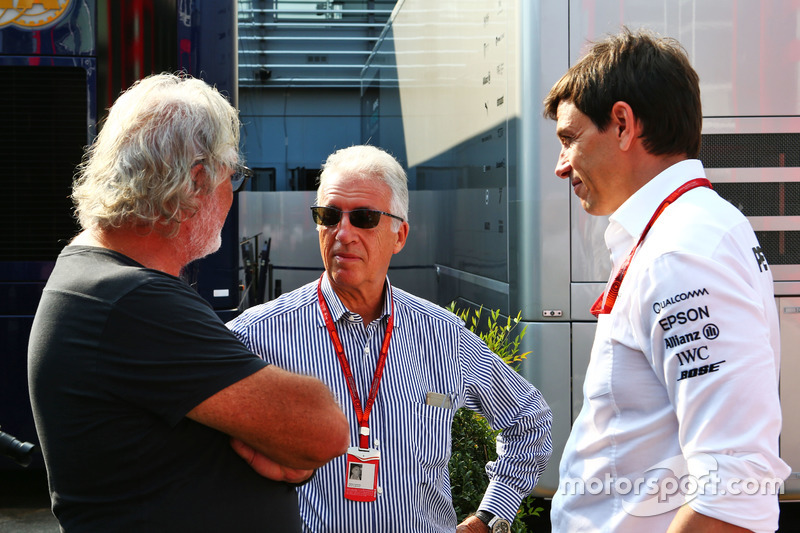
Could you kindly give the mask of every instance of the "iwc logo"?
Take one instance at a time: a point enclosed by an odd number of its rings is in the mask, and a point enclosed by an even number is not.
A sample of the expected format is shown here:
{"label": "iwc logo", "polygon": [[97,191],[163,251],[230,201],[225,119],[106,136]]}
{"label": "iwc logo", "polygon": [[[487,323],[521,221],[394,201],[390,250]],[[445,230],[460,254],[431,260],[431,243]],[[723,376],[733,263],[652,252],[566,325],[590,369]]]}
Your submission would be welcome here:
{"label": "iwc logo", "polygon": [[71,6],[76,0],[0,0],[0,29],[10,25],[32,30],[40,30],[57,22],[69,12]]}

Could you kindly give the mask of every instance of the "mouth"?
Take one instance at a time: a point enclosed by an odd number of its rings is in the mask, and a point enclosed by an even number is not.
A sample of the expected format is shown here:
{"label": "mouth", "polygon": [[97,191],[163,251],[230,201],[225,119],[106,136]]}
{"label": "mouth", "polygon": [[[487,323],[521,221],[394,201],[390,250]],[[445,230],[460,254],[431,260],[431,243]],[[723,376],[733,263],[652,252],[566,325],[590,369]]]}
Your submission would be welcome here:
{"label": "mouth", "polygon": [[579,192],[579,188],[583,183],[581,179],[579,178],[573,178],[571,182],[572,188],[573,188],[573,192],[578,196],[580,196]]}
{"label": "mouth", "polygon": [[333,253],[333,257],[338,261],[343,262],[355,261],[359,259],[359,256],[356,254],[338,251]]}

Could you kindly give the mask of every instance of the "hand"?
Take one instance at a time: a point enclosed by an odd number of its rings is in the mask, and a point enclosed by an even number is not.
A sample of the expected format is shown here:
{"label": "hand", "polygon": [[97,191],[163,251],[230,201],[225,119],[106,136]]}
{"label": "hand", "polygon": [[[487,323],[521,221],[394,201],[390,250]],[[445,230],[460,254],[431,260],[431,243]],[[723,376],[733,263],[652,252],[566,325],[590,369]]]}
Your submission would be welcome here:
{"label": "hand", "polygon": [[457,526],[456,533],[488,533],[489,531],[488,526],[482,521],[473,514],[465,519],[462,523]]}
{"label": "hand", "polygon": [[262,476],[275,481],[291,483],[295,484],[300,483],[310,478],[314,470],[295,469],[283,466],[277,463],[243,442],[235,438],[231,440],[231,445],[234,450],[239,455],[250,465],[252,469]]}

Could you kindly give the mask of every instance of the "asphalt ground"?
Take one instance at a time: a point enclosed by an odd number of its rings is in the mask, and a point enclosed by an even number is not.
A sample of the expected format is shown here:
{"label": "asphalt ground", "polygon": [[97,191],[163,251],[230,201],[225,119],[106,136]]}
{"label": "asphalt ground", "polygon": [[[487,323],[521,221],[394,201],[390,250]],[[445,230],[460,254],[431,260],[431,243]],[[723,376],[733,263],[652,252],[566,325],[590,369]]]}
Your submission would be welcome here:
{"label": "asphalt ground", "polygon": [[0,470],[0,533],[59,533],[60,529],[56,520],[50,510],[50,503],[45,470],[41,469],[20,470]]}

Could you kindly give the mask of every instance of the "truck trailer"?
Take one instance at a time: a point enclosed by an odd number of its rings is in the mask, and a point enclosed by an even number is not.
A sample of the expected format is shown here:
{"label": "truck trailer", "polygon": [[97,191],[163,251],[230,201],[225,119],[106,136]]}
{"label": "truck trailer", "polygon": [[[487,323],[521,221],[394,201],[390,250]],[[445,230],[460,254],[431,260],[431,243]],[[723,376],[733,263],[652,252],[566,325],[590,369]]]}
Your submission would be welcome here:
{"label": "truck trailer", "polygon": [[[552,86],[585,51],[589,43],[624,27],[648,29],[681,42],[700,77],[703,112],[702,160],[715,190],[749,217],[775,280],[775,302],[780,312],[782,336],[781,395],[784,421],[779,450],[793,471],[780,498],[797,499],[800,494],[800,419],[794,410],[800,402],[800,267],[800,6],[795,2],[776,0],[399,0],[362,73],[362,140],[392,152],[409,171],[411,233],[405,249],[393,259],[389,274],[393,284],[443,305],[497,309],[507,316],[521,314],[526,333],[521,351],[531,351],[520,371],[541,390],[553,411],[554,454],[536,492],[546,498],[557,489],[559,460],[572,423],[582,405],[582,388],[597,321],[588,310],[607,282],[611,264],[603,239],[608,218],[587,216],[565,181],[555,177],[554,169],[560,148],[553,121],[543,118],[542,100]],[[239,227],[243,242],[269,243],[267,298],[317,278],[322,270],[315,229],[308,214],[314,192],[242,192]]]}

